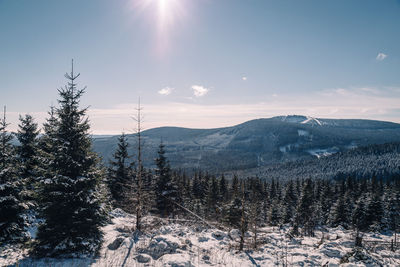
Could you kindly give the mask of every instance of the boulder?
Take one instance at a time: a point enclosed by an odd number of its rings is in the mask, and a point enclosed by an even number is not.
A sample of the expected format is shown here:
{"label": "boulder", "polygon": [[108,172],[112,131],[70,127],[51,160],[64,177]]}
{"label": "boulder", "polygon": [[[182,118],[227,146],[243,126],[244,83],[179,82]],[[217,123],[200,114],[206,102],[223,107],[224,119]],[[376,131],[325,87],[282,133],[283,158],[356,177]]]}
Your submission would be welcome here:
{"label": "boulder", "polygon": [[123,237],[117,237],[114,241],[107,246],[109,248],[107,249],[114,250],[115,250],[119,248],[124,241],[126,239]]}

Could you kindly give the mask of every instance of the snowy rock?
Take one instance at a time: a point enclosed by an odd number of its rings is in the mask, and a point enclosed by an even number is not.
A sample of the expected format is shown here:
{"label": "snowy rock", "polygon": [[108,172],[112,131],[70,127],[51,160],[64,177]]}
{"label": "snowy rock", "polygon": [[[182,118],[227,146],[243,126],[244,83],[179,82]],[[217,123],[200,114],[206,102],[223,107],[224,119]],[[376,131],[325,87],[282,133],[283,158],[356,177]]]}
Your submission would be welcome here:
{"label": "snowy rock", "polygon": [[202,236],[198,237],[198,242],[206,242],[210,239],[207,237]]}
{"label": "snowy rock", "polygon": [[155,260],[159,259],[162,256],[166,254],[172,254],[176,253],[176,249],[179,247],[177,243],[168,241],[164,238],[160,237],[158,237],[151,241],[148,247],[146,248],[140,248],[139,247],[138,252],[147,254],[149,255]]}
{"label": "snowy rock", "polygon": [[207,255],[205,255],[201,258],[205,261],[209,261],[210,259],[211,258]]}
{"label": "snowy rock", "polygon": [[119,208],[118,208],[114,209],[114,210],[110,212],[111,217],[115,218],[126,217],[127,215],[127,213],[121,209]]}
{"label": "snowy rock", "polygon": [[331,249],[325,248],[320,251],[328,257],[331,258],[340,258],[341,256],[341,255],[340,251],[335,249]]}
{"label": "snowy rock", "polygon": [[151,258],[150,260],[150,257],[145,256],[140,254],[140,255],[137,256],[136,259],[139,263],[146,263],[150,262]]}
{"label": "snowy rock", "polygon": [[191,243],[190,239],[186,239],[185,241],[186,242],[184,243],[190,247],[192,247],[192,241]]}
{"label": "snowy rock", "polygon": [[122,225],[123,226],[118,226],[114,229],[117,229],[115,230],[121,233],[126,234],[128,233],[129,234],[133,232],[133,229],[131,227]]}
{"label": "snowy rock", "polygon": [[237,229],[232,229],[229,233],[229,234],[233,239],[240,238],[240,231]]}
{"label": "snowy rock", "polygon": [[218,240],[221,240],[225,238],[226,237],[228,236],[223,232],[221,231],[217,231],[212,233],[212,237]]}
{"label": "snowy rock", "polygon": [[341,263],[361,263],[366,265],[367,266],[383,266],[383,264],[379,262],[376,258],[370,255],[364,250],[361,248],[355,248],[350,252],[343,256],[342,260],[341,258]]}
{"label": "snowy rock", "polygon": [[107,246],[109,248],[107,249],[114,250],[115,250],[119,248],[125,239],[126,238],[121,237],[117,237],[114,241]]}
{"label": "snowy rock", "polygon": [[175,254],[171,255],[166,255],[162,257],[162,262],[164,262],[163,266],[174,267],[193,267],[196,265],[192,264],[192,263],[189,256],[188,255],[178,254]]}

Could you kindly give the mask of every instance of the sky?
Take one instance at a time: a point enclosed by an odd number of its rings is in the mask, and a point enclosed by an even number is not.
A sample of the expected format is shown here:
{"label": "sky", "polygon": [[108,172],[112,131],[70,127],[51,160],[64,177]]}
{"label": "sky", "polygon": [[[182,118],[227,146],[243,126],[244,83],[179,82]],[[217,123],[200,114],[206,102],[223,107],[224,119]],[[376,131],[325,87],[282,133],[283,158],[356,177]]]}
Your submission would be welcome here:
{"label": "sky", "polygon": [[133,131],[135,108],[140,96],[144,115],[144,128],[164,126],[177,126],[195,128],[210,128],[234,125],[252,119],[294,114],[323,118],[352,118],[373,119],[400,122],[400,1],[338,0],[334,1],[306,0],[250,0],[84,0],[60,1],[48,0],[0,0],[0,106],[7,105],[7,116],[12,131],[18,129],[18,115],[29,113],[41,124],[45,120],[50,105],[57,105],[58,89],[66,84],[64,74],[70,71],[72,58],[75,62],[74,69],[82,74],[77,81],[80,87],[88,86],[81,102],[82,107],[90,106],[88,113],[92,134],[116,134]]}

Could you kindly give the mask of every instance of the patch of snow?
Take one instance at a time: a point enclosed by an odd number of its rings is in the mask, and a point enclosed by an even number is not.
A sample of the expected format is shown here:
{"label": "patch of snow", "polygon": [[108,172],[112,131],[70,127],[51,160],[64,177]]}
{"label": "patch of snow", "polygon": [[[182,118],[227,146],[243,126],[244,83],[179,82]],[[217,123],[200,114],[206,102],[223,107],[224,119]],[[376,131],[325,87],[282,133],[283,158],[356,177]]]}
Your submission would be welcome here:
{"label": "patch of snow", "polygon": [[322,124],[318,119],[311,117],[307,116],[306,119],[307,120],[302,121],[301,124],[310,124],[314,125],[316,124],[320,126],[322,126]]}
{"label": "patch of snow", "polygon": [[329,156],[338,152],[339,152],[339,148],[335,147],[331,147],[333,148],[319,149],[320,148],[312,149],[307,150],[308,153],[319,158],[327,156]]}
{"label": "patch of snow", "polygon": [[299,136],[309,136],[310,134],[308,131],[299,129],[298,131],[297,129],[298,135]]}

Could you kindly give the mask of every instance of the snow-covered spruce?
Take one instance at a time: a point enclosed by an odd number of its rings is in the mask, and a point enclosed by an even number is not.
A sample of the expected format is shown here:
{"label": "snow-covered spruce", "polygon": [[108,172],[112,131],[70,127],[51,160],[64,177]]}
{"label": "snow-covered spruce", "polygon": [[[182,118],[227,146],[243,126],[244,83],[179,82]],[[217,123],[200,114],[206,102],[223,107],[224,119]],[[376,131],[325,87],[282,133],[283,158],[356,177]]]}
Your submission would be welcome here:
{"label": "snow-covered spruce", "polygon": [[46,144],[47,152],[42,160],[48,164],[39,190],[41,211],[39,216],[44,219],[38,230],[33,253],[38,256],[70,256],[95,255],[102,242],[102,234],[100,227],[104,222],[105,217],[102,207],[99,184],[103,177],[97,157],[91,150],[91,141],[88,131],[90,127],[86,115],[86,109],[79,109],[79,101],[85,89],[76,90],[75,80],[79,75],[75,76],[72,69],[71,74],[64,75],[69,81],[67,86],[59,90],[60,97],[59,104],[45,128],[46,132]]}
{"label": "snow-covered spruce", "polygon": [[24,206],[21,201],[22,184],[18,176],[18,162],[16,159],[14,149],[11,144],[12,136],[7,131],[6,115],[4,110],[4,117],[0,121],[0,246],[6,243],[14,243],[23,240],[26,236],[24,232],[25,223],[23,218]]}

